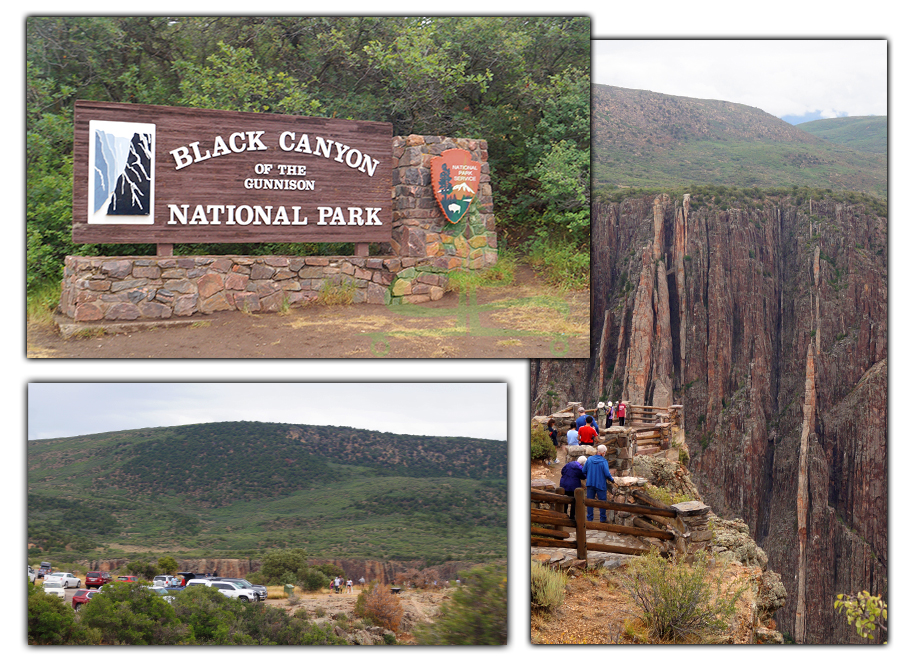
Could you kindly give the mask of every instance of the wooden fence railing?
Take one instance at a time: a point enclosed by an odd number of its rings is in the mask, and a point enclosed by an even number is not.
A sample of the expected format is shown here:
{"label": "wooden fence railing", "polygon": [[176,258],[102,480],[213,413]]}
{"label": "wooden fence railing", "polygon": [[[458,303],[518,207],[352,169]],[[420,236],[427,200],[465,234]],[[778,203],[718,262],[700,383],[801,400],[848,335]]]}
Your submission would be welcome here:
{"label": "wooden fence railing", "polygon": [[[554,503],[555,510],[531,508],[531,524],[553,525],[553,529],[531,526],[531,546],[574,548],[578,559],[583,560],[587,558],[587,551],[600,551],[635,555],[656,550],[593,542],[587,542],[586,533],[588,529],[605,531],[634,536],[652,537],[663,540],[675,540],[674,532],[656,528],[651,520],[663,521],[667,518],[674,518],[678,515],[675,510],[655,501],[647,506],[596,500],[585,500],[585,489],[576,489],[573,496],[566,496],[560,487],[556,493],[531,490],[532,502]],[[586,520],[586,507],[628,512],[634,515],[635,527]],[[574,522],[563,512],[564,506],[575,503]],[[570,532],[562,529],[575,527],[575,540],[571,539]]]}

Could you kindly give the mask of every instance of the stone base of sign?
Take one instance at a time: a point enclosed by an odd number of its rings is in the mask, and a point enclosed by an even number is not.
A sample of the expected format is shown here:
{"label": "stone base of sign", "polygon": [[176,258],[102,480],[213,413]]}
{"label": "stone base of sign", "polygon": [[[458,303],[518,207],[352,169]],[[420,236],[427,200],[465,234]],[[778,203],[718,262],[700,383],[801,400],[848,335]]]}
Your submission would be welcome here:
{"label": "stone base of sign", "polygon": [[86,257],[70,256],[66,258],[60,305],[60,313],[76,322],[111,321],[131,321],[141,319],[164,319],[223,311],[274,312],[312,302],[325,302],[336,294],[353,303],[406,304],[434,301],[443,297],[449,282],[448,273],[454,266],[449,257],[419,259],[411,258],[349,257],[215,256],[167,257]]}

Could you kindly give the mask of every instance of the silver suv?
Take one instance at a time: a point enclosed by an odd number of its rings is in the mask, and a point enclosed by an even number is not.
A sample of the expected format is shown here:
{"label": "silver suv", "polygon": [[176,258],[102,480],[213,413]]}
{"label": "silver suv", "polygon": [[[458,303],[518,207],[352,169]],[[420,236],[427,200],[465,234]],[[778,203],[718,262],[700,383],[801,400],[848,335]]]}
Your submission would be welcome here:
{"label": "silver suv", "polygon": [[258,597],[257,599],[263,601],[267,599],[267,587],[264,585],[251,584],[248,580],[241,578],[218,578],[218,581],[229,582],[241,587],[251,589],[257,593]]}
{"label": "silver suv", "polygon": [[215,578],[209,579],[201,578],[189,580],[185,586],[201,585],[215,588],[226,597],[239,599],[244,602],[258,601],[259,597],[253,589],[244,588],[239,585],[229,582],[219,580]]}

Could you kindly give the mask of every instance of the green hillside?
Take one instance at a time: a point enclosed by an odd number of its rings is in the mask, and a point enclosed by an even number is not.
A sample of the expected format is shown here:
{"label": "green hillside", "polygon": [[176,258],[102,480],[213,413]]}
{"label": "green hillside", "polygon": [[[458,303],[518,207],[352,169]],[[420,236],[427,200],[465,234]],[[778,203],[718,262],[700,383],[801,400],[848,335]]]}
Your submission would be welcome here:
{"label": "green hillside", "polygon": [[840,144],[859,151],[887,155],[888,150],[887,116],[865,116],[863,117],[846,117],[830,119],[822,119],[799,124],[796,127],[819,138],[835,144]]}
{"label": "green hillside", "polygon": [[595,191],[609,192],[624,188],[683,189],[690,184],[704,184],[748,188],[789,188],[793,186],[860,192],[883,198],[887,196],[886,157],[827,142],[758,109],[730,102],[696,99],[600,85],[592,85],[592,178]]}
{"label": "green hillside", "polygon": [[300,546],[312,556],[382,559],[477,560],[506,557],[506,443],[492,440],[405,435],[338,427],[242,422],[224,422],[175,427],[135,430],[28,442],[28,522],[32,556],[48,552],[93,557],[125,547],[247,557],[275,547]]}

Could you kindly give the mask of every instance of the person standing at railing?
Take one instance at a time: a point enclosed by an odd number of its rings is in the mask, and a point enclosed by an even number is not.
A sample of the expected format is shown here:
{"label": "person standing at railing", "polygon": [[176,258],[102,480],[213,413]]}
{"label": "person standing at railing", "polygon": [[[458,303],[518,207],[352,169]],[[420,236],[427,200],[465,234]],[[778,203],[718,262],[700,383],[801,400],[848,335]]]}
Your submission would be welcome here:
{"label": "person standing at railing", "polygon": [[627,406],[624,401],[620,401],[618,405],[618,411],[619,425],[624,427],[625,423],[626,414]]}
{"label": "person standing at railing", "polygon": [[[607,451],[606,445],[599,445],[597,454],[587,459],[584,466],[584,470],[586,477],[586,500],[598,499],[606,502],[607,496],[607,481],[614,484],[605,455]],[[605,509],[599,507],[599,519],[600,523],[606,523],[607,519]],[[588,506],[586,511],[587,521],[593,521],[593,507]]]}
{"label": "person standing at railing", "polygon": [[608,400],[606,408],[606,424],[605,426],[607,429],[611,427],[616,417],[616,409],[612,402]]}
{"label": "person standing at railing", "polygon": [[[583,479],[584,481],[586,476],[583,470],[583,465],[587,460],[585,456],[580,456],[577,461],[573,461],[564,466],[561,472],[560,487],[563,488],[565,495],[570,496],[574,496],[575,489],[581,488]],[[569,517],[574,521],[575,519],[575,503],[567,503]]]}

